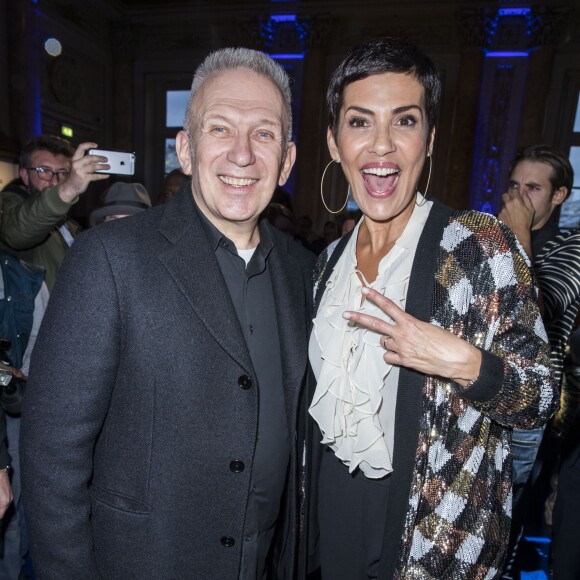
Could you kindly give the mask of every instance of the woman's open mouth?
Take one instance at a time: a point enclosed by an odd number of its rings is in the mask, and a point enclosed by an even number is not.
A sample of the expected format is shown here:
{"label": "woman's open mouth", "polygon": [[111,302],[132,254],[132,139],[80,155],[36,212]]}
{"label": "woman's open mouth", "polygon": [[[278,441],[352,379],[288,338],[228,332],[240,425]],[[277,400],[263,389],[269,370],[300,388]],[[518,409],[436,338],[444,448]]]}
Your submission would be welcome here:
{"label": "woman's open mouth", "polygon": [[400,174],[400,170],[393,167],[369,167],[361,169],[361,174],[367,190],[370,195],[375,196],[387,196],[394,190]]}

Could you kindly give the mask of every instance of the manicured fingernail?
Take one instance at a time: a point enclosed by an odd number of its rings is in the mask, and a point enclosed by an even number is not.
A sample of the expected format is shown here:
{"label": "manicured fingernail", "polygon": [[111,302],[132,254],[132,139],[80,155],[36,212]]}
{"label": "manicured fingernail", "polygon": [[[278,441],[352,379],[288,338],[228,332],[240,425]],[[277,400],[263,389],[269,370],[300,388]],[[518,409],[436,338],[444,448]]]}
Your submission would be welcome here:
{"label": "manicured fingernail", "polygon": [[368,287],[363,287],[362,289],[362,293],[366,295],[367,293],[368,295],[370,291]]}
{"label": "manicured fingernail", "polygon": [[350,320],[351,316],[350,312],[344,312],[342,315],[344,319]]}

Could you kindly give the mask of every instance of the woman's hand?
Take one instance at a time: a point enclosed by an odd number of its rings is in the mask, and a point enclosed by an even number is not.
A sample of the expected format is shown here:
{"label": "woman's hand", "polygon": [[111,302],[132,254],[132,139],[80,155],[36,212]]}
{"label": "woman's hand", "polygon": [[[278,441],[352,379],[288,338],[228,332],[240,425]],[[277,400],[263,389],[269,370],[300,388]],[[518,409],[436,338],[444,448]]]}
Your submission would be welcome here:
{"label": "woman's hand", "polygon": [[451,333],[432,324],[420,321],[406,313],[390,300],[374,290],[363,287],[363,294],[380,308],[394,322],[390,323],[375,317],[347,310],[343,315],[346,319],[383,335],[379,343],[387,350],[383,358],[387,363],[411,368],[426,374],[452,379],[464,387],[479,376],[481,364],[481,354],[479,350],[467,342]]}

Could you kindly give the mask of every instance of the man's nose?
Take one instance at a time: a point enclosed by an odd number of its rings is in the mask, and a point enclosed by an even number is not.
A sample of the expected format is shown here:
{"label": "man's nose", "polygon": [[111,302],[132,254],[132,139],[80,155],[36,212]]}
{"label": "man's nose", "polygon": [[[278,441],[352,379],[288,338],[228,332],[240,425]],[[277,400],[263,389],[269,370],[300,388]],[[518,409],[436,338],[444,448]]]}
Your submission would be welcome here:
{"label": "man's nose", "polygon": [[233,141],[231,150],[228,155],[228,159],[240,167],[251,165],[255,162],[255,157],[250,136],[246,134],[238,134]]}
{"label": "man's nose", "polygon": [[49,183],[51,186],[56,185],[59,183],[59,179],[57,173],[53,173],[50,180],[49,179]]}

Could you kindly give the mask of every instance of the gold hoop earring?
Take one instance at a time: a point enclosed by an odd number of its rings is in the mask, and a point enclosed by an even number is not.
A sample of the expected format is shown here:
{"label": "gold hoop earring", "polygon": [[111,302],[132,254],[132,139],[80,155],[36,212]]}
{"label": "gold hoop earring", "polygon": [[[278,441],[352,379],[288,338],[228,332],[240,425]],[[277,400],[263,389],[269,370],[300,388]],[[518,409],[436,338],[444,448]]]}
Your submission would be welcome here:
{"label": "gold hoop earring", "polygon": [[344,203],[340,209],[336,211],[331,210],[326,203],[324,198],[323,187],[324,179],[326,172],[328,168],[335,160],[332,158],[325,168],[322,175],[320,189],[321,196],[322,202],[325,208],[329,213],[333,214],[337,214],[343,211],[347,204],[350,194],[350,183],[347,190],[347,195],[346,199]]}
{"label": "gold hoop earring", "polygon": [[432,158],[431,154],[428,154],[427,158],[429,159],[429,166],[428,177],[426,186],[425,191],[423,195],[423,202],[421,203],[416,203],[416,205],[420,207],[424,205],[424,204],[427,200],[427,196],[431,177],[432,167]]}

